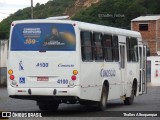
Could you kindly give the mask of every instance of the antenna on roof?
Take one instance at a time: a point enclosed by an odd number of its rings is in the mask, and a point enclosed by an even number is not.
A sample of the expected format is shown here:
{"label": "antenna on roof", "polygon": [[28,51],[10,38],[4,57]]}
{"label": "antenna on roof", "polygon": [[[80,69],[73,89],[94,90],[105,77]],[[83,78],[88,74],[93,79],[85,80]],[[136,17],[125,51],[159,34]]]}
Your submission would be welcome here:
{"label": "antenna on roof", "polygon": [[52,20],[65,20],[69,19],[69,16],[58,16],[54,17],[49,17],[45,19]]}

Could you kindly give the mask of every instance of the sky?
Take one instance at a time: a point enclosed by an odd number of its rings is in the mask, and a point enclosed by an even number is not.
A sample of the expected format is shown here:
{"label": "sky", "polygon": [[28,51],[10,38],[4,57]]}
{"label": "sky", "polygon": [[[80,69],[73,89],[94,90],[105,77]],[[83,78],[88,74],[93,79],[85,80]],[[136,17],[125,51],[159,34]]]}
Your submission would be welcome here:
{"label": "sky", "polygon": [[[5,18],[11,14],[15,13],[17,10],[22,9],[26,7],[30,7],[31,5],[31,0],[0,0],[0,21],[1,21]],[[34,6],[38,3],[43,4],[47,2],[48,1],[50,0],[33,0],[33,4]]]}

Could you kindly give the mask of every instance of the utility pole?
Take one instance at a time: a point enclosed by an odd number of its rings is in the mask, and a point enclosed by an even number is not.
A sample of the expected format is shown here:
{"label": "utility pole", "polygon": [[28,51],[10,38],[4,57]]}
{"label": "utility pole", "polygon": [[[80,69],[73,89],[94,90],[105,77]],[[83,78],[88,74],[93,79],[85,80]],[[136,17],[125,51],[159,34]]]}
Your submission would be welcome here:
{"label": "utility pole", "polygon": [[31,0],[31,19],[33,19],[33,0]]}

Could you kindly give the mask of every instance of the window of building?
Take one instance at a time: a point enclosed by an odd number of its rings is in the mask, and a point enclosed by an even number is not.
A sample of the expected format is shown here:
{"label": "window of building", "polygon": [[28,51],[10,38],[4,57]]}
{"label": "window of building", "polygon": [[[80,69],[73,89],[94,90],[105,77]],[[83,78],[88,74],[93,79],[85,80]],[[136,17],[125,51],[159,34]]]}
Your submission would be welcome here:
{"label": "window of building", "polygon": [[102,42],[102,34],[98,33],[94,33],[93,35],[94,45],[94,54],[95,60],[100,61],[98,60],[102,61],[104,59],[103,55]]}
{"label": "window of building", "polygon": [[139,24],[139,31],[148,31],[148,24]]}
{"label": "window of building", "polygon": [[127,61],[134,61],[134,62],[138,61],[138,53],[137,55],[138,45],[137,38],[130,37],[132,38],[127,37],[126,39],[127,51]]}
{"label": "window of building", "polygon": [[106,61],[113,61],[113,57],[112,46],[112,35],[106,35],[106,33],[103,37],[103,43],[104,53],[104,57]]}
{"label": "window of building", "polygon": [[92,61],[93,59],[92,44],[92,33],[87,31],[82,31],[81,34],[81,44],[82,58],[83,61]]}
{"label": "window of building", "polygon": [[114,35],[113,38],[113,58],[115,61],[119,61],[119,47],[118,40],[118,36]]}

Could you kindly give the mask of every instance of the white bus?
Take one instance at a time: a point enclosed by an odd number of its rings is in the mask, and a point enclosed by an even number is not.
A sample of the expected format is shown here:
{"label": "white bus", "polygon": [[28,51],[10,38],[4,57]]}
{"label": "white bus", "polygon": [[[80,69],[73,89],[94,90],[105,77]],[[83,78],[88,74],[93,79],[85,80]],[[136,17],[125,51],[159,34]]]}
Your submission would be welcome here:
{"label": "white bus", "polygon": [[57,110],[60,103],[79,103],[82,105],[90,106],[95,105],[100,110],[105,110],[107,102],[107,100],[111,100],[121,98],[124,102],[124,104],[129,105],[133,103],[134,97],[142,94],[146,92],[146,47],[143,43],[140,33],[132,31],[110,27],[99,25],[75,21],[69,20],[41,19],[43,20],[30,20],[14,21],[11,26],[9,44],[8,67],[8,93],[11,98],[25,99],[37,101],[37,104],[41,110]]}

